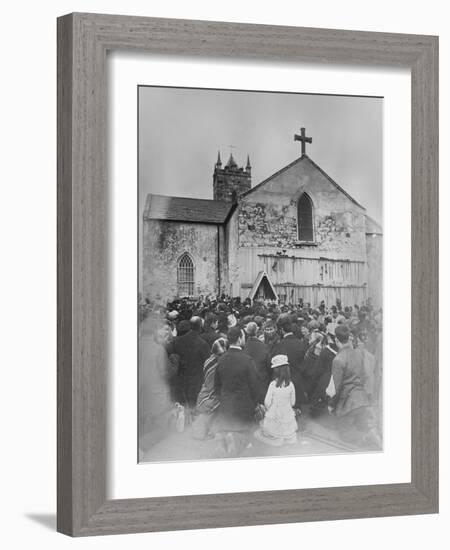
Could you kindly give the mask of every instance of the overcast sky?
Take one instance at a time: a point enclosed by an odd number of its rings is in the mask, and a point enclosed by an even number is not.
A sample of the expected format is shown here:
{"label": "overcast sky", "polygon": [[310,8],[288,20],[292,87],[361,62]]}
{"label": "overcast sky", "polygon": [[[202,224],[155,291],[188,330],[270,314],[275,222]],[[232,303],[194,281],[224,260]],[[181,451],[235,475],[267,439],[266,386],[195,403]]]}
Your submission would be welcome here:
{"label": "overcast sky", "polygon": [[212,174],[219,149],[224,165],[229,157],[231,144],[234,157],[239,166],[244,166],[249,153],[252,167],[252,187],[301,155],[300,143],[293,140],[294,133],[298,133],[303,125],[314,141],[306,146],[306,153],[334,180],[367,209],[367,213],[380,223],[382,219],[382,114],[383,102],[382,98],[314,95],[285,93],[190,89],[159,87],[139,87],[139,196],[141,213],[148,193],[212,199]]}

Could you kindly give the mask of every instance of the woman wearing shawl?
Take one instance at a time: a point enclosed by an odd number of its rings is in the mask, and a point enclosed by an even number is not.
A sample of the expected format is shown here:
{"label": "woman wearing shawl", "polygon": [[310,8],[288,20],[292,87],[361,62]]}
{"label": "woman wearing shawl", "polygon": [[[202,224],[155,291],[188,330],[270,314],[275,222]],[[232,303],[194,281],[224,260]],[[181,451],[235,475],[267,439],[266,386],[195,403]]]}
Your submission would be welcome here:
{"label": "woman wearing shawl", "polygon": [[224,338],[219,338],[212,344],[212,354],[205,362],[203,369],[204,380],[197,398],[197,402],[195,410],[195,418],[193,422],[193,437],[196,439],[206,439],[212,436],[210,429],[212,421],[215,415],[215,411],[219,405],[219,400],[214,388],[215,374],[219,358],[228,349],[228,341]]}

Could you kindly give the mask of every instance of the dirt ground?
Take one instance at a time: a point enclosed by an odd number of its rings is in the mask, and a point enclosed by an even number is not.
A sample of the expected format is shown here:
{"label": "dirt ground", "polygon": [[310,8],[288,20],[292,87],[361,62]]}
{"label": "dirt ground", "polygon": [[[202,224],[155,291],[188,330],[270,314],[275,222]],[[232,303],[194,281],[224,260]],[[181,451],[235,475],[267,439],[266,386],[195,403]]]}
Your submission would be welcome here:
{"label": "dirt ground", "polygon": [[[304,416],[300,424],[301,429],[297,434],[297,443],[275,447],[266,444],[256,439],[253,434],[257,429],[257,424],[250,434],[248,443],[238,456],[243,458],[256,457],[291,456],[299,456],[333,454],[344,454],[358,452],[372,452],[381,451],[381,448],[358,448],[341,441],[337,435],[334,418],[326,416],[314,419]],[[213,438],[205,440],[193,439],[191,426],[187,426],[182,433],[172,430],[157,442],[150,444],[145,437],[141,439],[140,461],[145,462],[177,461],[222,459],[228,458],[222,435],[218,434]]]}

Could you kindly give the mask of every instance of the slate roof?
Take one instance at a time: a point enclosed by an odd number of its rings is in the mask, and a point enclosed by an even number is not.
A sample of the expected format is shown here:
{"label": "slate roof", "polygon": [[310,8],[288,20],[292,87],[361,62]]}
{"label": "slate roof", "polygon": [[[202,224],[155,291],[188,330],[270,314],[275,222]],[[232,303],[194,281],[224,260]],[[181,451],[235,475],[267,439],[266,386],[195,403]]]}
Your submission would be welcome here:
{"label": "slate roof", "polygon": [[228,202],[204,199],[164,196],[165,195],[148,194],[143,216],[145,220],[151,219],[190,222],[213,224],[224,224],[235,205]]}

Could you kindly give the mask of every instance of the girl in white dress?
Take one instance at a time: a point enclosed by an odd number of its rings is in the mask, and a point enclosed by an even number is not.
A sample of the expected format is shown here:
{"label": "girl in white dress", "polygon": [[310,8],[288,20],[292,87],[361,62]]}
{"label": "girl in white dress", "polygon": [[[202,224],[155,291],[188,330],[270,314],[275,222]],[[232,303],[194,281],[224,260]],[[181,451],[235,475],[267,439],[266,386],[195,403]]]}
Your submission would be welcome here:
{"label": "girl in white dress", "polygon": [[255,437],[259,440],[265,443],[276,446],[280,446],[284,444],[294,444],[298,441],[296,437],[297,425],[294,409],[295,399],[295,389],[290,377],[290,369],[287,355],[277,355],[272,358],[271,364],[271,368],[274,369],[275,378],[270,384],[265,399],[264,404],[266,411],[259,430],[255,433]]}

